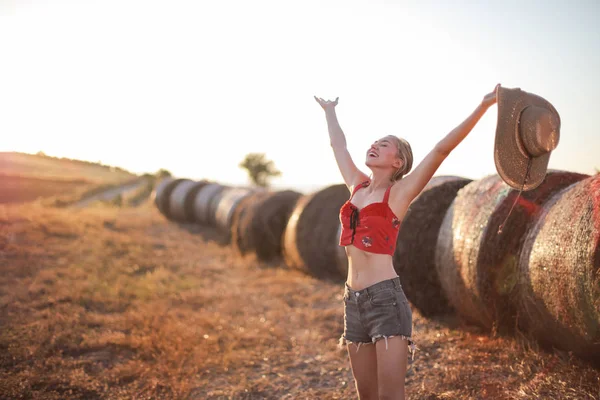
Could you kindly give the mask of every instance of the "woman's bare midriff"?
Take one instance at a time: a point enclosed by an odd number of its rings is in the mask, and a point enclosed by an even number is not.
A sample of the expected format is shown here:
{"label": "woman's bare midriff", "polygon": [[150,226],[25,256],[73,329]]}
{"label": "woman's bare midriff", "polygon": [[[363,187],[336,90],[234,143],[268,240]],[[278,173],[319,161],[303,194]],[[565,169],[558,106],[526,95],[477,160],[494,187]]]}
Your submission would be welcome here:
{"label": "woman's bare midriff", "polygon": [[349,263],[348,270],[348,274],[346,283],[354,290],[361,290],[376,283],[389,279],[394,278],[398,276],[394,269],[391,255],[371,253],[363,251],[351,245],[345,247]]}

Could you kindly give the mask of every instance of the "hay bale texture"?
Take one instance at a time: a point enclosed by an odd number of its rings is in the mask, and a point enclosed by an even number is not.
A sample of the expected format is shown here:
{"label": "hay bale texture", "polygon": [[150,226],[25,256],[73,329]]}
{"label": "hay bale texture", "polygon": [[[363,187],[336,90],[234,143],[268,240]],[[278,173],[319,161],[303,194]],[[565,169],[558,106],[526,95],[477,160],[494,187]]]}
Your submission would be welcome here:
{"label": "hay bale texture", "polygon": [[209,225],[214,219],[211,213],[211,204],[213,201],[226,187],[217,183],[209,183],[200,189],[193,200],[193,211],[194,221],[203,225]]}
{"label": "hay bale texture", "polygon": [[232,227],[232,245],[242,255],[252,253],[256,255],[259,260],[270,261],[282,255],[282,238],[289,218],[301,194],[290,190],[267,193],[258,193],[248,197],[238,207],[234,215]]}
{"label": "hay bale texture", "polygon": [[[340,246],[338,245],[336,249],[336,266],[339,274],[343,277],[347,276],[349,263],[348,262],[348,257],[346,251],[345,246]],[[336,243],[340,242],[342,227],[341,223],[339,223],[336,238]]]}
{"label": "hay bale texture", "polygon": [[567,186],[586,177],[580,174],[558,171],[548,171],[544,181],[535,189],[522,193],[503,229],[502,234],[498,234],[498,229],[506,217],[519,191],[510,188],[498,175],[489,176],[469,184],[460,190],[446,214],[439,233],[436,249],[436,266],[442,287],[451,304],[464,319],[488,329],[500,328],[513,329],[515,312],[511,300],[517,280],[517,264],[524,237],[528,228],[538,215],[542,205],[555,193]]}
{"label": "hay bale texture", "polygon": [[394,267],[401,280],[403,289],[407,297],[411,302],[423,315],[428,316],[450,312],[451,308],[441,286],[435,264],[435,251],[439,230],[445,215],[459,190],[472,180],[464,178],[451,176],[437,176],[432,178],[420,194],[410,205],[402,221],[398,235],[396,250],[393,257]]}
{"label": "hay bale texture", "polygon": [[238,255],[243,256],[250,254],[253,250],[249,245],[244,232],[242,232],[242,221],[249,209],[251,209],[256,203],[272,193],[267,191],[260,191],[251,194],[243,199],[236,208],[232,216],[231,229],[231,243],[234,250]]}
{"label": "hay bale texture", "polygon": [[170,210],[170,204],[169,206],[171,192],[180,182],[186,179],[165,178],[157,185],[155,190],[154,199],[155,204],[158,209],[165,217],[170,218],[169,212]]}
{"label": "hay bale texture", "polygon": [[283,251],[285,261],[288,266],[302,270],[312,275],[322,277],[339,277],[340,275],[337,265],[338,240],[336,241],[340,224],[339,217],[340,208],[349,197],[348,188],[342,184],[330,186],[314,193],[301,197],[298,201],[294,210],[291,215],[285,230]]}
{"label": "hay bale texture", "polygon": [[[254,190],[247,188],[237,188],[231,187],[222,192],[215,209],[214,219],[216,227],[223,233],[229,236],[231,231],[231,224],[233,213],[242,200],[252,194]],[[217,201],[213,198],[212,202]]]}
{"label": "hay bale texture", "polygon": [[519,261],[518,298],[518,323],[521,328],[534,334],[544,344],[571,351],[584,358],[591,360],[600,366],[600,176],[598,174],[570,186],[554,196],[543,208],[540,216],[526,236]]}
{"label": "hay bale texture", "polygon": [[221,190],[217,191],[210,200],[208,205],[207,216],[207,224],[216,228],[217,224],[217,216],[216,216],[219,206],[220,205],[224,195],[233,187],[227,186],[222,186]]}
{"label": "hay bale texture", "polygon": [[189,188],[186,196],[184,201],[184,205],[185,221],[190,222],[195,222],[196,220],[194,207],[194,203],[197,195],[201,189],[210,184],[211,182],[204,180],[196,182],[192,187]]}
{"label": "hay bale texture", "polygon": [[173,220],[184,222],[192,222],[193,218],[186,207],[190,203],[189,198],[197,193],[198,190],[209,182],[204,181],[198,182],[186,179],[179,182],[173,189],[170,195],[169,202],[169,214]]}

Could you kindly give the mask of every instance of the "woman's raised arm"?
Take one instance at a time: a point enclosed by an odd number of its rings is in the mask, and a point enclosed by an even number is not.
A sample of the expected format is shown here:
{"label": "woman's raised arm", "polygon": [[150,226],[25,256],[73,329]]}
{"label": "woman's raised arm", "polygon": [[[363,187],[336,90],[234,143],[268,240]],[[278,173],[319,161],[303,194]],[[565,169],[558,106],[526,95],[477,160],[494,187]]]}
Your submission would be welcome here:
{"label": "woman's raised arm", "polygon": [[[450,132],[441,140],[437,144],[412,172],[404,178],[405,185],[396,185],[392,188],[392,193],[402,191],[405,196],[414,199],[423,189],[432,177],[441,164],[450,153],[471,131],[490,106],[496,103],[498,84],[491,93],[487,94],[473,112],[460,124]],[[398,187],[402,186],[402,190]]]}
{"label": "woman's raised arm", "polygon": [[321,105],[325,112],[330,139],[330,144],[333,150],[336,161],[345,183],[351,192],[355,185],[368,180],[368,176],[359,170],[353,161],[347,149],[346,140],[345,136],[340,126],[336,116],[335,107],[338,103],[338,98],[334,101],[324,100],[315,96],[316,101]]}

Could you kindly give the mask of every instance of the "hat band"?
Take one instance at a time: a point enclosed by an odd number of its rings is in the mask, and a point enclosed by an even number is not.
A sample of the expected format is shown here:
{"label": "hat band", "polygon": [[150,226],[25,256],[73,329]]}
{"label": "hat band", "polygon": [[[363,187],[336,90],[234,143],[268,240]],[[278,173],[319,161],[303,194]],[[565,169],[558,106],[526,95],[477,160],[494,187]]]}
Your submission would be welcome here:
{"label": "hat band", "polygon": [[521,195],[522,192],[527,181],[532,162],[532,157],[528,157],[528,163],[526,172],[524,180],[521,188],[518,195],[512,205],[510,209],[508,214],[503,222],[499,227],[497,234],[501,234],[504,226],[513,210],[513,209]]}

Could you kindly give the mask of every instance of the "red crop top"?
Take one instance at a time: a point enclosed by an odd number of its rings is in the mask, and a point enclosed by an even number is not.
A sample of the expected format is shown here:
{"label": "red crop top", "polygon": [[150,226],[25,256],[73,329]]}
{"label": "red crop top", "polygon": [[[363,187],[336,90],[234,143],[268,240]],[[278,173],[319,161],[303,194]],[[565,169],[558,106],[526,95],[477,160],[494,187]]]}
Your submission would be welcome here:
{"label": "red crop top", "polygon": [[389,206],[388,202],[391,185],[386,191],[382,202],[371,203],[359,209],[350,201],[356,192],[358,190],[369,185],[371,181],[367,181],[356,186],[351,196],[340,209],[340,220],[342,228],[339,245],[346,246],[351,244],[363,251],[374,253],[393,255],[396,247],[396,242],[401,222],[393,212]]}

